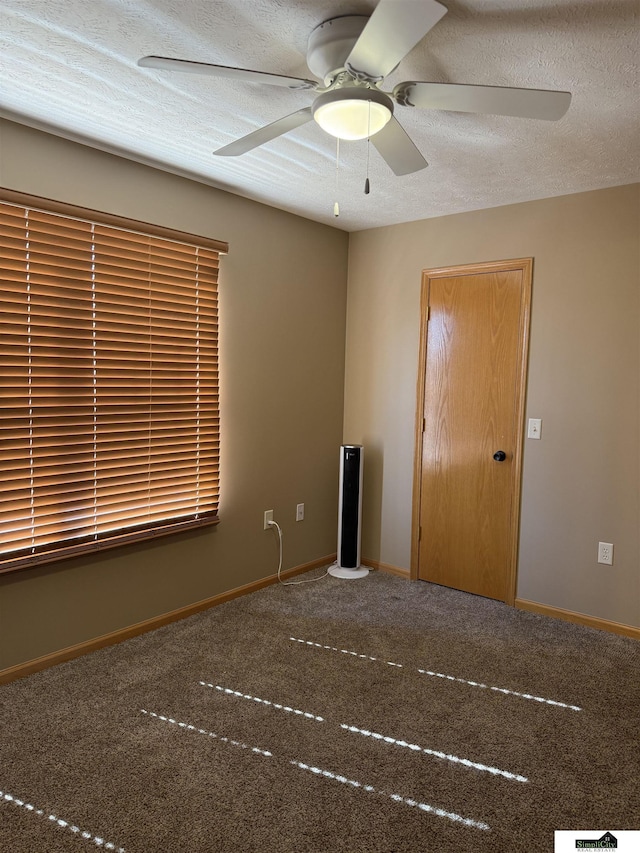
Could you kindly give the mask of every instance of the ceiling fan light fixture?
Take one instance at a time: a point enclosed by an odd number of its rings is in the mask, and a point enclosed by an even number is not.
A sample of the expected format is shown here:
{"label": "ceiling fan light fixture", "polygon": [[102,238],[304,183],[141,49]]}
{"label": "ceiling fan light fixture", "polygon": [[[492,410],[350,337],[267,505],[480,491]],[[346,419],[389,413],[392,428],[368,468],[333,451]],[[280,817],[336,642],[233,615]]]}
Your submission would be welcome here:
{"label": "ceiling fan light fixture", "polygon": [[378,90],[356,87],[329,91],[317,97],[312,107],[313,117],[320,127],[332,136],[345,140],[355,140],[362,139],[375,135],[388,123],[393,113],[393,103],[389,97]]}

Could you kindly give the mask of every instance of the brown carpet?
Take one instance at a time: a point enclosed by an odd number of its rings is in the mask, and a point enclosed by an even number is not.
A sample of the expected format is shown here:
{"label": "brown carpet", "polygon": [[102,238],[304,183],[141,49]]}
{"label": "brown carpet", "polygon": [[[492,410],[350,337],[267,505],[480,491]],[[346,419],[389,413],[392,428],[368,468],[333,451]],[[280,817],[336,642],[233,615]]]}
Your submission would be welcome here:
{"label": "brown carpet", "polygon": [[362,581],[327,580],[300,586],[274,586],[148,634],[0,688],[0,850],[15,853],[52,853],[101,849],[131,853],[205,852],[276,853],[412,853],[422,851],[515,853],[553,851],[553,829],[631,829],[639,827],[640,644],[632,640],[518,611],[492,601],[374,572]]}

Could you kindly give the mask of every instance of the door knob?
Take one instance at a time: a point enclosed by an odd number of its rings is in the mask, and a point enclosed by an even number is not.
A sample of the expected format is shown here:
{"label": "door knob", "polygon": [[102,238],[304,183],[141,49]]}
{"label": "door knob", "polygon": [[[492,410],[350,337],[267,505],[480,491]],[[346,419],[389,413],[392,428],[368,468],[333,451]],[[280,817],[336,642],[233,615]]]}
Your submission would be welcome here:
{"label": "door knob", "polygon": [[493,459],[498,462],[502,462],[506,460],[506,454],[503,450],[499,450],[493,454]]}

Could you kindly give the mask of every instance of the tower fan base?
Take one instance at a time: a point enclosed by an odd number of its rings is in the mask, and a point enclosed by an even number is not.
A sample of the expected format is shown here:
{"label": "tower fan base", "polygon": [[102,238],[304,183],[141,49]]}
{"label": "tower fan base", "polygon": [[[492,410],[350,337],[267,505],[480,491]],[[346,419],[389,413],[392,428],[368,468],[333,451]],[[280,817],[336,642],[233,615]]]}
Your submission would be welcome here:
{"label": "tower fan base", "polygon": [[369,569],[361,566],[353,568],[340,567],[336,562],[328,568],[328,574],[334,577],[345,579],[352,579],[363,578],[369,574]]}

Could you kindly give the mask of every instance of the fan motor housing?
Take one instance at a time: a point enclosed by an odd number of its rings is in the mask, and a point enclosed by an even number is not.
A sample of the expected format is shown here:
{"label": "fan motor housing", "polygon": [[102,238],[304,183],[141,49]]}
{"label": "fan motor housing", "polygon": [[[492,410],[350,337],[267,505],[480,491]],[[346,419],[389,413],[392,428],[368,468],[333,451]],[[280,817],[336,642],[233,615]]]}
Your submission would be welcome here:
{"label": "fan motor housing", "polygon": [[340,72],[345,71],[345,63],[370,17],[361,15],[349,15],[330,19],[322,23],[312,31],[308,41],[307,64],[312,73],[324,81],[325,85],[329,86]]}

